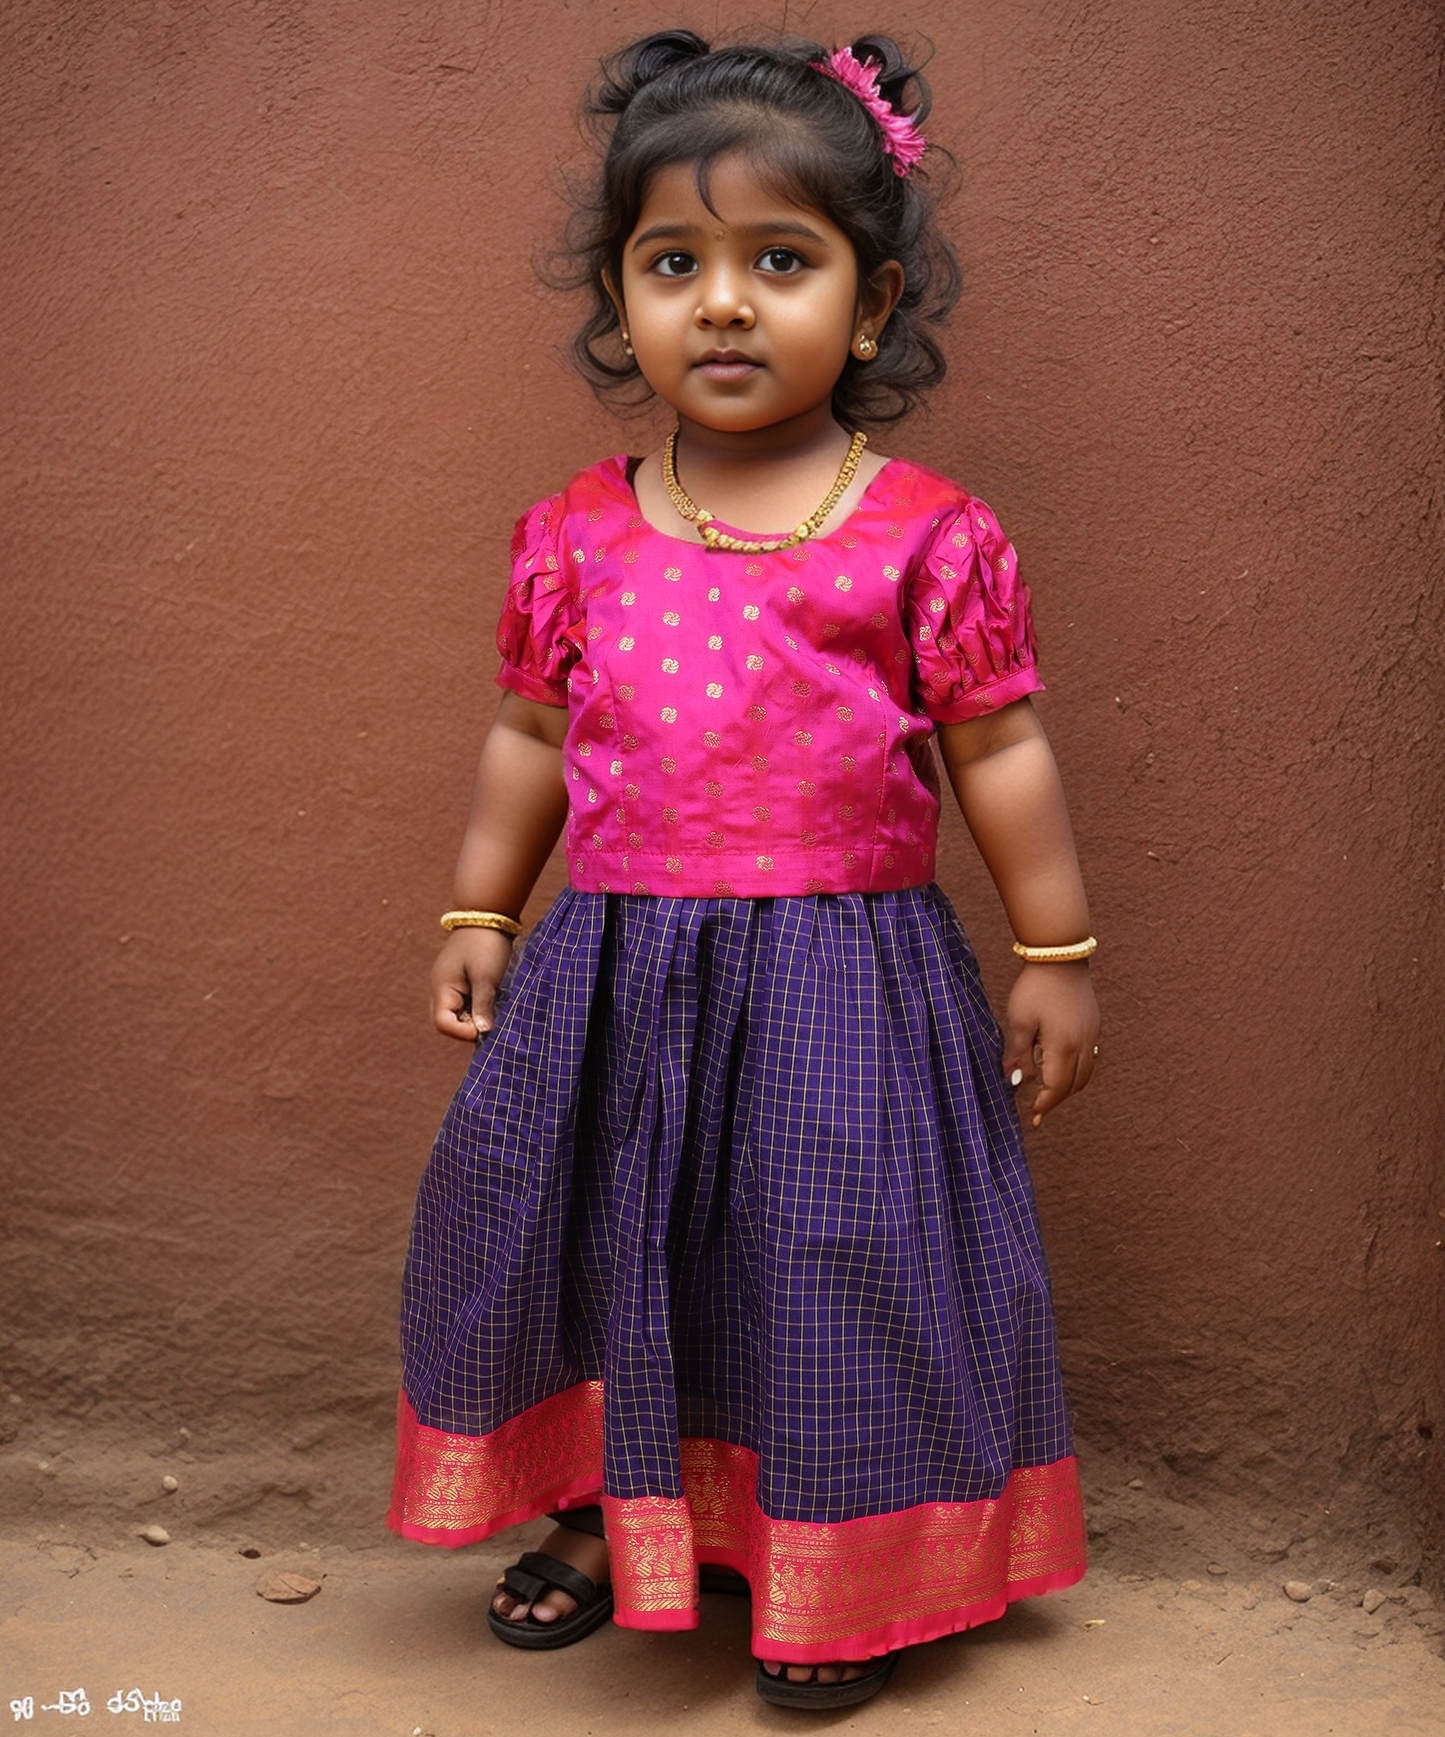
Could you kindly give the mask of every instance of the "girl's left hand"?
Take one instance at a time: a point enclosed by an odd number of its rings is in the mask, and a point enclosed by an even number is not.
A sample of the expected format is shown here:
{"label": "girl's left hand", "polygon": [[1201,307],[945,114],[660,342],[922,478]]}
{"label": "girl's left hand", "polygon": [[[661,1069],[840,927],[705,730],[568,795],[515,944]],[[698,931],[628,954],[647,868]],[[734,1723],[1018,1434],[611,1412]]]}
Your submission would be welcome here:
{"label": "girl's left hand", "polygon": [[1032,1126],[1039,1126],[1044,1115],[1087,1084],[1094,1069],[1101,1021],[1087,963],[1026,963],[1016,981],[1007,1004],[1003,1068],[1012,1085],[1014,1073],[1019,1073],[1018,1087],[1037,1077],[1041,1082],[1032,1102]]}

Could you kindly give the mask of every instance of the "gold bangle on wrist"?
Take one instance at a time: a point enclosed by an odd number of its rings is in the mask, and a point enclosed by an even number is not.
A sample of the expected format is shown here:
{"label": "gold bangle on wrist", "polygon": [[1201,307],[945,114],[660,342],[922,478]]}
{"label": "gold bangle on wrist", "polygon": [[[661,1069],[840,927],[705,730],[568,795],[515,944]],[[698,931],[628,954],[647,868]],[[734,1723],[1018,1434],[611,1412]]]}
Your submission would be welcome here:
{"label": "gold bangle on wrist", "polygon": [[1058,946],[1032,947],[1015,940],[1012,951],[1027,962],[1036,963],[1072,962],[1086,960],[1096,952],[1099,943],[1093,935],[1078,943]]}
{"label": "gold bangle on wrist", "polygon": [[453,910],[442,914],[440,924],[448,933],[460,927],[494,929],[513,939],[521,934],[523,926],[519,921],[500,913],[469,910]]}

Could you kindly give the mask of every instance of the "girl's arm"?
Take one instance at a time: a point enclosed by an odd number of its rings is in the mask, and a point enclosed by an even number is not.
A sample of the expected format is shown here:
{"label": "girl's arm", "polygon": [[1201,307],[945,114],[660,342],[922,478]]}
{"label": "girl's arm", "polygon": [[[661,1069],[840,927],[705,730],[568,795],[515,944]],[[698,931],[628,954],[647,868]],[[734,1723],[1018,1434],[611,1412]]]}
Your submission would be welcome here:
{"label": "girl's arm", "polygon": [[[989,716],[939,727],[939,737],[944,763],[963,816],[997,888],[1017,939],[1035,947],[1081,942],[1090,933],[1088,909],[1057,765],[1031,702],[1024,698]],[[1093,1069],[1100,1019],[1086,962],[1025,964],[1009,997],[1005,1022],[1004,1070],[1034,1077],[1036,1046],[1040,1056],[1040,1088],[1033,1101],[1032,1125],[1088,1081]]]}
{"label": "girl's arm", "polygon": [[[567,722],[567,708],[527,700],[506,691],[481,751],[470,814],[456,872],[454,891],[456,908],[491,911],[517,918],[561,831],[567,810],[562,751]],[[432,1015],[439,1032],[471,1042],[491,1027],[496,990],[510,957],[511,940],[497,930],[460,928],[450,933],[432,969]]]}

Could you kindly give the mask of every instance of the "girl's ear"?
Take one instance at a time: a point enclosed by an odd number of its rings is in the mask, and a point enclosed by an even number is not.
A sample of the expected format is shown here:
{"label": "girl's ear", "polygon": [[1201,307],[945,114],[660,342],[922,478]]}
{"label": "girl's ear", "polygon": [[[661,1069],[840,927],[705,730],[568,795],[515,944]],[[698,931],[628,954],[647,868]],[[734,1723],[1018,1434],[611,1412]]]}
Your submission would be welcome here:
{"label": "girl's ear", "polygon": [[872,339],[875,343],[886,325],[902,293],[904,282],[903,268],[896,260],[884,261],[867,282],[860,285],[856,318],[859,335]]}
{"label": "girl's ear", "polygon": [[[603,288],[615,307],[621,328],[625,332],[627,328],[627,318],[623,298],[615,282],[610,266],[604,266],[601,271],[601,280]],[[900,274],[900,291],[901,289],[901,272]]]}

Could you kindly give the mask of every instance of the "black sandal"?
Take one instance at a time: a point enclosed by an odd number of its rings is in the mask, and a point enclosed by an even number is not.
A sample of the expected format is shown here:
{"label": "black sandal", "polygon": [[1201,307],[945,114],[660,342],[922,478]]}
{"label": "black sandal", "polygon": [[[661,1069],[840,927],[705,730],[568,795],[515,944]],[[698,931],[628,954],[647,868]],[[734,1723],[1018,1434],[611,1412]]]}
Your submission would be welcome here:
{"label": "black sandal", "polygon": [[898,1662],[899,1653],[895,1651],[882,1656],[873,1670],[857,1678],[833,1683],[812,1682],[792,1683],[786,1677],[787,1666],[776,1676],[769,1673],[759,1663],[756,1681],[757,1694],[767,1703],[795,1709],[828,1710],[858,1704],[872,1698],[887,1684]]}
{"label": "black sandal", "polygon": [[611,1584],[597,1585],[578,1569],[540,1552],[527,1552],[504,1573],[499,1589],[521,1602],[534,1605],[551,1590],[562,1591],[577,1601],[576,1611],[547,1623],[538,1622],[531,1610],[520,1622],[503,1616],[489,1606],[487,1616],[489,1628],[505,1643],[522,1649],[547,1650],[568,1646],[586,1637],[613,1614],[614,1600]]}

